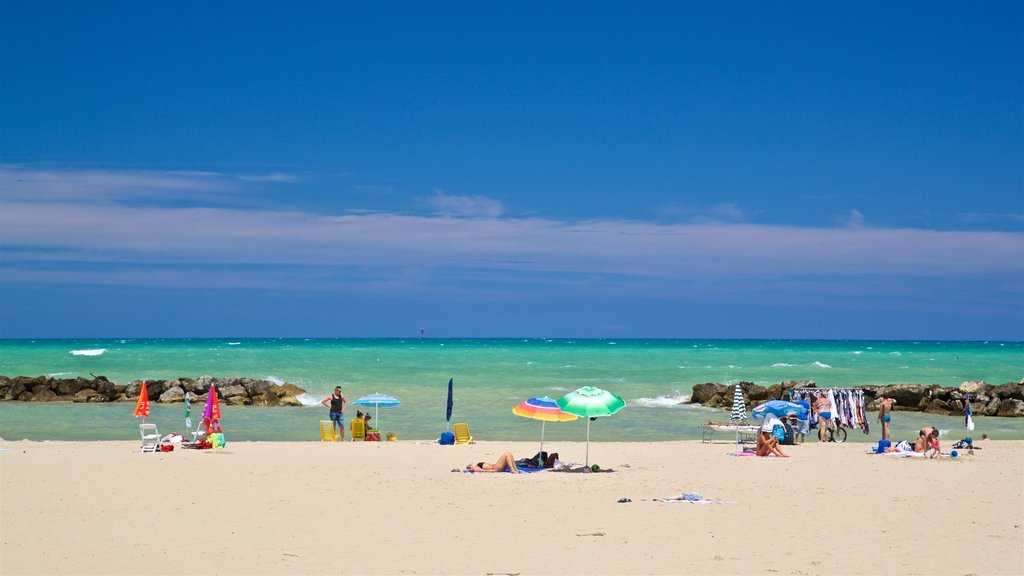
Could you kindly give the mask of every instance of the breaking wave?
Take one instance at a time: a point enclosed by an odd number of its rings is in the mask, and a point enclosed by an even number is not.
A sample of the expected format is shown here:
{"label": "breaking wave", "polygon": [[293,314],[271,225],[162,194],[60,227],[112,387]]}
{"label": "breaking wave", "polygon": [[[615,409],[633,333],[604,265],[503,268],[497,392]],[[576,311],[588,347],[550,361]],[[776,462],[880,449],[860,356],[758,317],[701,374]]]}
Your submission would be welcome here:
{"label": "breaking wave", "polygon": [[667,407],[680,405],[689,402],[691,396],[682,394],[677,391],[675,395],[667,396],[658,396],[654,398],[640,398],[635,400],[634,403],[641,406],[654,407]]}
{"label": "breaking wave", "polygon": [[70,351],[70,354],[78,356],[99,356],[107,352],[108,349],[102,348],[100,349],[92,349],[74,350]]}

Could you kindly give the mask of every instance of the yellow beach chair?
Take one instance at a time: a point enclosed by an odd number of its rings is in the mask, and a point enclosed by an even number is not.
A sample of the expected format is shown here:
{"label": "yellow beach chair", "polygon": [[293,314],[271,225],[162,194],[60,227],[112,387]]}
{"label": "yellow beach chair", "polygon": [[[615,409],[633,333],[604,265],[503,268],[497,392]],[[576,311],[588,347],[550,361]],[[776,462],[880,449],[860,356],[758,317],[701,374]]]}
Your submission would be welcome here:
{"label": "yellow beach chair", "polygon": [[473,442],[473,438],[470,433],[469,425],[465,423],[457,423],[453,425],[453,433],[455,437],[455,445],[464,444],[468,444]]}
{"label": "yellow beach chair", "polygon": [[339,435],[335,433],[334,429],[333,422],[329,420],[325,421],[321,419],[320,423],[321,441],[336,441],[339,439]]}
{"label": "yellow beach chair", "polygon": [[353,418],[350,423],[351,435],[351,441],[361,440],[365,441],[365,423],[363,419],[359,418]]}

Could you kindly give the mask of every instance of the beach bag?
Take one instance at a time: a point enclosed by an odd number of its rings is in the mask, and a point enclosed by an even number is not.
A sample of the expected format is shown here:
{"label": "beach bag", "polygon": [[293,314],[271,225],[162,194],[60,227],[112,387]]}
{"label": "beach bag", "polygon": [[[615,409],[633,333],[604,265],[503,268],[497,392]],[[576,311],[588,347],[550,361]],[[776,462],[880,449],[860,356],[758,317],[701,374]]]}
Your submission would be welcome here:
{"label": "beach bag", "polygon": [[440,434],[439,444],[444,445],[454,445],[455,439],[454,434],[447,431]]}

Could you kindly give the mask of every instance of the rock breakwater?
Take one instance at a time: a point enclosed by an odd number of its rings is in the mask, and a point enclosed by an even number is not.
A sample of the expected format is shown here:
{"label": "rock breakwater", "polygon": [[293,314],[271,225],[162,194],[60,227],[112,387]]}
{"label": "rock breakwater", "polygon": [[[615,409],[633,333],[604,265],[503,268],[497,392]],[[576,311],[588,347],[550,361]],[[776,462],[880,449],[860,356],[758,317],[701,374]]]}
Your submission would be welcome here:
{"label": "rock breakwater", "polygon": [[[957,388],[944,388],[937,385],[911,384],[896,384],[880,386],[866,385],[857,388],[864,391],[868,411],[877,411],[882,396],[895,399],[894,411],[914,411],[942,415],[963,415],[965,410],[965,397],[969,396],[973,413],[977,415],[1015,417],[1024,417],[1024,380],[998,385],[992,385],[977,381],[965,381]],[[790,381],[766,387],[749,382],[739,382],[748,409],[764,401],[789,398],[788,392],[794,388],[818,388],[814,381]],[[731,409],[735,386],[716,383],[704,383],[693,386],[690,403],[716,408]]]}
{"label": "rock breakwater", "polygon": [[[185,394],[189,392],[192,402],[204,402],[212,384],[221,402],[230,405],[283,406],[302,406],[299,396],[307,391],[291,383],[279,384],[265,380],[236,377],[221,378],[210,376],[201,376],[197,378],[179,378],[168,380],[146,380],[147,394],[151,402],[166,403],[179,403],[184,401]],[[14,377],[0,376],[0,401],[52,402],[57,401],[91,403],[137,401],[142,385],[141,379],[127,384],[119,384],[109,381],[105,376],[94,376],[90,379],[81,377],[71,379],[42,376],[29,377],[23,376]]]}

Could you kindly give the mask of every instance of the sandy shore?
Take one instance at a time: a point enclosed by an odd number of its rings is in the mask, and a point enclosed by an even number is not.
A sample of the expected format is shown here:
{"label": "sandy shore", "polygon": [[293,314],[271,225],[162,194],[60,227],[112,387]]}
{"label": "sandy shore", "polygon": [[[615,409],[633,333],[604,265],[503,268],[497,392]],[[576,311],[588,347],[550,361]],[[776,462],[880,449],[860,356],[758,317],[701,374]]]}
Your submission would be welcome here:
{"label": "sandy shore", "polygon": [[[549,472],[522,475],[452,473],[472,461],[491,460],[507,449],[519,457],[535,453],[537,442],[483,443],[454,447],[412,443],[235,442],[223,450],[140,454],[134,442],[17,442],[0,442],[0,574],[566,574],[950,574],[1023,574],[1024,562],[1024,441],[989,441],[972,456],[933,461],[865,455],[866,444],[796,446],[787,460],[727,456],[733,445],[677,442],[591,444],[590,459],[614,473],[584,474]],[[568,461],[583,461],[583,443],[558,442],[545,445]],[[733,504],[660,503],[654,499],[676,496],[685,491]]]}

